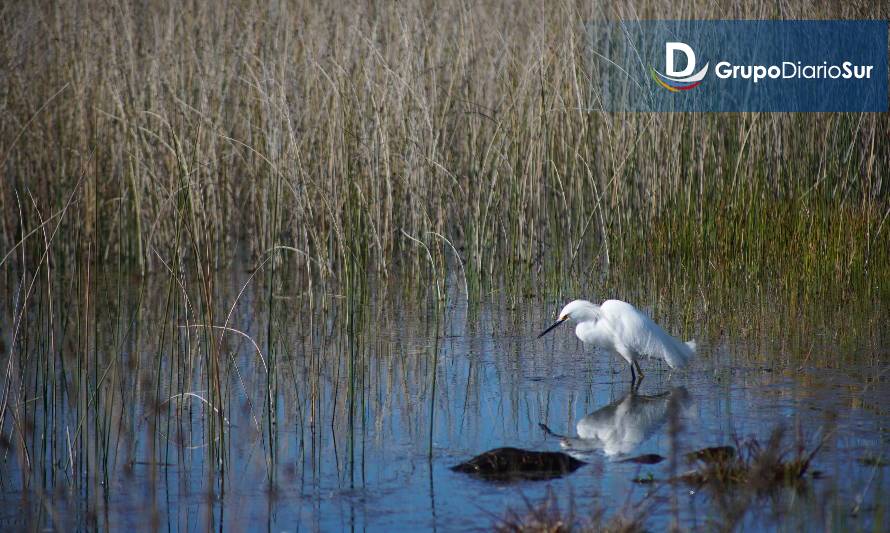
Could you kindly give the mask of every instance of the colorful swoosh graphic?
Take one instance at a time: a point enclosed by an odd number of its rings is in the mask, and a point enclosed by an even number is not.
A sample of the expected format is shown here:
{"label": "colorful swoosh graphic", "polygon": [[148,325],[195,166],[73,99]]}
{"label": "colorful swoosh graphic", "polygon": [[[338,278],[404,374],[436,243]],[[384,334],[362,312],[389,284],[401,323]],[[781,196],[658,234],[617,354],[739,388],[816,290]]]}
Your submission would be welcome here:
{"label": "colorful swoosh graphic", "polygon": [[663,87],[672,92],[686,91],[694,88],[700,85],[707,73],[709,63],[706,63],[704,67],[696,74],[683,78],[677,78],[665,75],[657,71],[650,64],[650,72],[654,80]]}
{"label": "colorful swoosh graphic", "polygon": [[690,90],[700,85],[703,82],[699,81],[689,84],[678,83],[672,80],[668,80],[662,79],[654,68],[650,66],[650,70],[652,77],[659,85],[672,92],[677,92]]}

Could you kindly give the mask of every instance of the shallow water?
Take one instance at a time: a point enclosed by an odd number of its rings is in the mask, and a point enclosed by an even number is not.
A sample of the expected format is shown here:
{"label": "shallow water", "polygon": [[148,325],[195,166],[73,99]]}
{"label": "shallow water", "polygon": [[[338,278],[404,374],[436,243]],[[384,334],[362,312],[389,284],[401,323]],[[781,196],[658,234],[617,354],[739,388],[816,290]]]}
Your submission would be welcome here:
{"label": "shallow water", "polygon": [[[675,522],[687,528],[712,529],[727,524],[770,529],[844,527],[886,529],[890,440],[886,313],[877,302],[858,314],[809,320],[787,315],[780,324],[763,324],[765,313],[726,312],[719,324],[715,313],[676,311],[670,302],[647,300],[645,289],[627,295],[673,332],[685,331],[699,340],[699,357],[690,370],[670,373],[656,361],[643,362],[646,377],[637,391],[631,391],[628,368],[616,358],[583,347],[567,326],[538,341],[536,337],[562,302],[526,300],[512,305],[499,293],[468,306],[456,288],[440,313],[434,303],[419,307],[411,299],[371,294],[358,300],[273,294],[247,287],[227,324],[257,342],[256,347],[240,333],[217,333],[225,362],[218,397],[208,376],[208,336],[198,333],[197,305],[177,288],[169,305],[165,282],[144,291],[102,291],[96,324],[78,318],[81,311],[71,307],[68,319],[54,318],[50,343],[46,307],[31,303],[22,328],[43,334],[23,335],[12,345],[12,328],[3,332],[5,369],[11,352],[18,371],[17,419],[4,422],[0,528],[155,527],[174,530],[217,528],[288,530],[490,529],[512,509],[520,515],[551,494],[580,520],[597,512],[643,514],[647,528],[660,531]],[[753,436],[764,442],[777,425],[787,428],[787,441],[812,447],[828,435],[811,468],[822,473],[799,488],[780,489],[767,495],[727,497],[664,480],[671,477],[671,460],[653,466],[617,462],[648,452],[670,457],[707,446],[730,445]],[[571,453],[589,464],[557,480],[495,483],[452,471],[448,467],[499,446],[560,451],[560,440],[544,433],[539,423],[569,437],[577,437],[577,423],[592,413],[600,441],[577,443]],[[217,294],[221,309],[229,310],[246,278],[239,274]],[[216,396],[228,426],[219,439],[207,409]],[[774,301],[762,304],[777,317],[789,304]],[[633,478],[654,479],[656,483],[634,483]],[[676,473],[689,467],[679,458]]]}

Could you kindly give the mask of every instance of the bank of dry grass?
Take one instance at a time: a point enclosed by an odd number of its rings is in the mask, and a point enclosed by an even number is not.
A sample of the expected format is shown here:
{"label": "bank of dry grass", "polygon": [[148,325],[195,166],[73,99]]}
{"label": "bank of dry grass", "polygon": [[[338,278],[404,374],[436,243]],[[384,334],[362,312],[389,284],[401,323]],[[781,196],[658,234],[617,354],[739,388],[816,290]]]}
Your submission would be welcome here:
{"label": "bank of dry grass", "polygon": [[742,280],[821,288],[888,278],[886,169],[890,167],[886,114],[608,114],[589,110],[591,79],[585,70],[584,21],[600,19],[669,17],[832,18],[887,16],[872,4],[688,3],[681,8],[652,0],[609,8],[569,2],[492,5],[457,2],[391,4],[291,2],[107,2],[81,0],[53,4],[11,3],[0,18],[0,173],[0,246],[6,263],[32,270],[48,248],[47,261],[74,270],[86,261],[144,272],[183,268],[205,276],[247,251],[255,264],[274,252],[305,279],[343,281],[350,271],[428,275],[431,258],[439,278],[458,248],[472,288],[504,275],[516,289],[558,289],[565,279],[618,278],[652,265],[682,279],[730,284]]}

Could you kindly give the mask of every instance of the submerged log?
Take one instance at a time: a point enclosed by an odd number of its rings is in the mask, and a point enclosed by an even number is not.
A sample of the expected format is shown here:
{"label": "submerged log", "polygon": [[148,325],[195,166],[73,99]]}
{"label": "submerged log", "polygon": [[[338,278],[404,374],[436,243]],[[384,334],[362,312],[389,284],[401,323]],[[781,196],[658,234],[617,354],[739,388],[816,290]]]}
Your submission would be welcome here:
{"label": "submerged log", "polygon": [[508,447],[502,447],[485,452],[465,462],[452,467],[453,471],[477,475],[489,479],[506,481],[519,480],[540,480],[556,478],[572,472],[586,464],[564,453],[558,452],[540,452]]}

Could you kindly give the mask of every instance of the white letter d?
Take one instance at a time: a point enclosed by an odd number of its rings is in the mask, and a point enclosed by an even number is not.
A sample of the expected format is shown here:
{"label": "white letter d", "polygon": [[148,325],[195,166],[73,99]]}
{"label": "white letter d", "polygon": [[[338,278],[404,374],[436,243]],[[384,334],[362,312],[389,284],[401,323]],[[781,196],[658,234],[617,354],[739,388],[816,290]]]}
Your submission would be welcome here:
{"label": "white letter d", "polygon": [[[695,54],[692,48],[687,44],[680,42],[666,42],[666,75],[673,77],[683,77],[690,76],[694,70],[696,62]],[[686,68],[680,72],[674,69],[674,51],[685,53],[687,61]]]}

